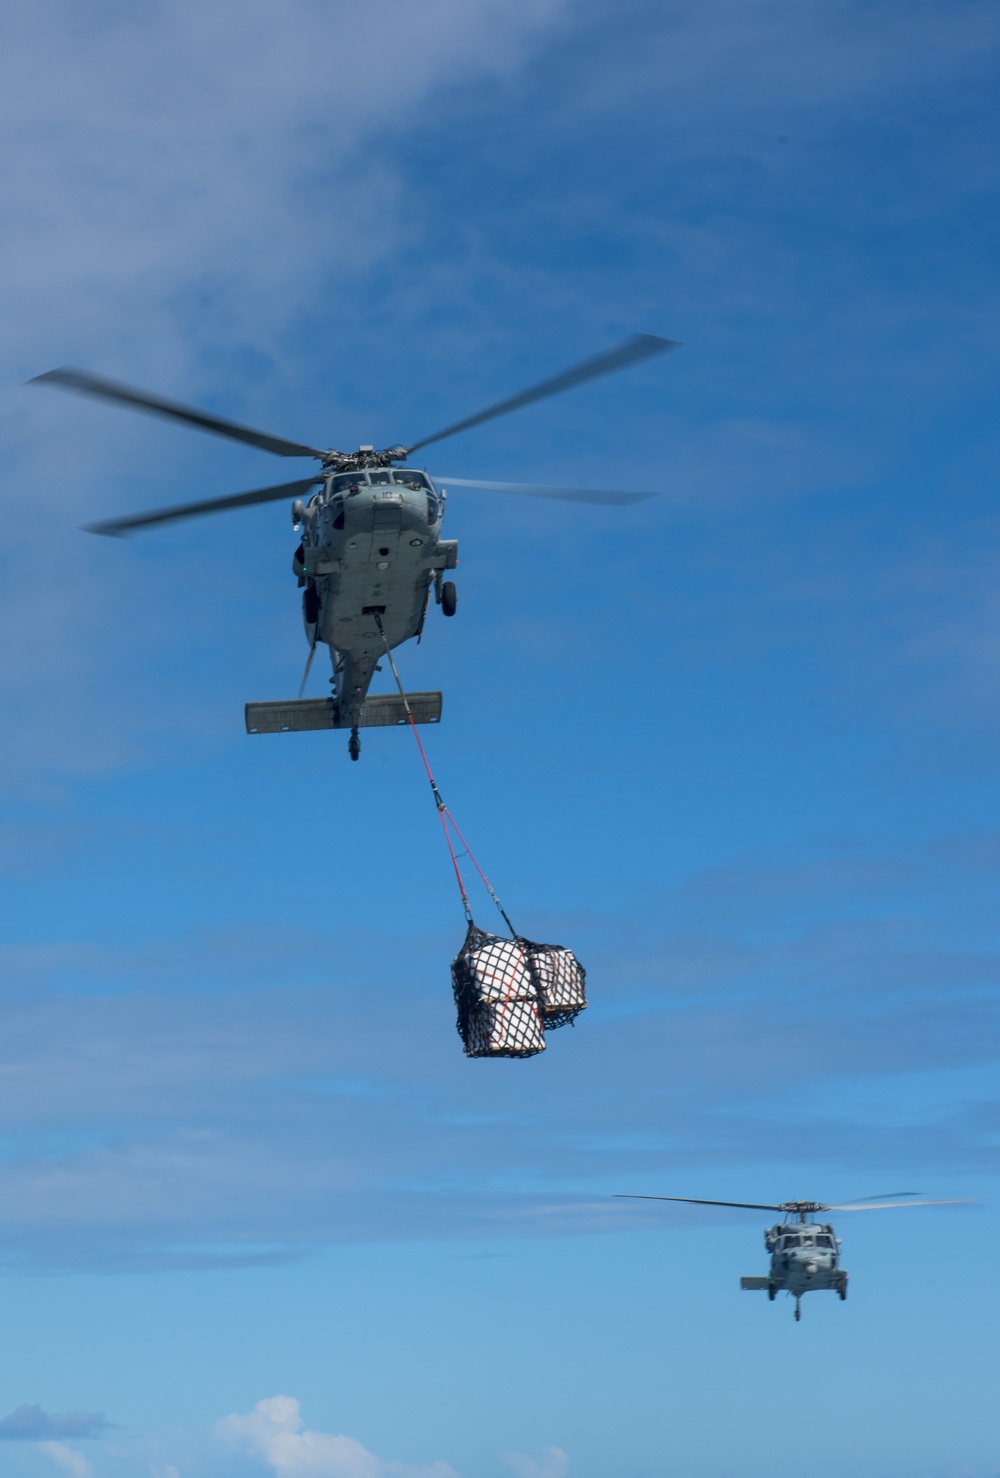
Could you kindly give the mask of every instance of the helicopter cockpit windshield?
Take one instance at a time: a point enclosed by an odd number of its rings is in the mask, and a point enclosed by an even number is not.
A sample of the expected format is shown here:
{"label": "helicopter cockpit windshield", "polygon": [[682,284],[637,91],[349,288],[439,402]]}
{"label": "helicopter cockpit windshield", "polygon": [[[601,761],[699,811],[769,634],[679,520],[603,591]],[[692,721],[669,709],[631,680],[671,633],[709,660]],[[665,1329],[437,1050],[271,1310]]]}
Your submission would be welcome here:
{"label": "helicopter cockpit windshield", "polygon": [[364,473],[352,472],[335,476],[332,481],[331,488],[332,493],[344,496],[358,491],[364,480]]}

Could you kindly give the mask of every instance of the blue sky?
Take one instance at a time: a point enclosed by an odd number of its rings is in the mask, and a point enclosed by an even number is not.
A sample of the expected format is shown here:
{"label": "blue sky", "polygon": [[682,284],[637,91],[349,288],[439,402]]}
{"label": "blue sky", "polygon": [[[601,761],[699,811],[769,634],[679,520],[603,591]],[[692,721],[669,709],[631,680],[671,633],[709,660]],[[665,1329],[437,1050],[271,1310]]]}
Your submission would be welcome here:
{"label": "blue sky", "polygon": [[[3,928],[0,934],[0,1443],[4,1478],[607,1478],[792,1478],[806,1454],[818,1478],[995,1478],[1000,1469],[995,1356],[1000,672],[1000,515],[997,503],[997,11],[989,4],[455,0],[97,5],[11,0],[2,18],[3,206],[0,583]],[[454,491],[445,532],[460,540],[459,614],[398,655],[406,682],[445,691],[444,723],[428,737],[441,786],[521,930],[571,944],[588,966],[592,1008],[529,1062],[467,1062],[456,1038],[447,967],[465,927],[418,759],[406,735],[372,732],[355,767],[340,736],[245,737],[242,703],[294,694],[305,658],[286,509],[262,507],[120,543],[77,532],[98,517],[275,482],[288,471],[263,454],[21,384],[55,364],[80,364],[312,443],[409,441],[639,330],[682,340],[679,352],[441,445],[427,467],[437,475],[657,489],[662,498],[620,511]],[[839,1218],[851,1298],[808,1298],[803,1317],[739,1292],[739,1275],[765,1271],[761,1214],[614,1201],[617,1190],[738,1199],[849,1198],[906,1188],[979,1205]]]}

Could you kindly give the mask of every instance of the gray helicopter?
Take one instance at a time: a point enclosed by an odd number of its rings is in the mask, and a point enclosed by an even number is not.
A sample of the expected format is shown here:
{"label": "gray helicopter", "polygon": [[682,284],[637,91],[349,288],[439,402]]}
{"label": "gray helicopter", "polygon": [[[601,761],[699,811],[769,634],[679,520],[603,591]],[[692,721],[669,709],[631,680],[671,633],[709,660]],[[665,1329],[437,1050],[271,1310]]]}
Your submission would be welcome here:
{"label": "gray helicopter", "polygon": [[[404,465],[416,450],[676,347],[676,342],[644,333],[416,442],[379,449],[364,444],[352,453],[321,449],[276,437],[92,374],[68,368],[54,369],[28,382],[50,384],[158,415],[286,457],[313,457],[322,464],[318,473],[300,480],[215,499],[184,504],[89,525],[89,532],[121,537],[143,528],[250,505],[292,498],[292,521],[301,538],[291,566],[303,593],[303,617],[309,651],[298,700],[246,704],[246,726],[249,734],[325,729],[350,729],[350,758],[360,757],[359,728],[441,720],[442,693],[368,695],[380,656],[423,631],[432,592],[445,617],[456,614],[455,584],[442,576],[457,566],[458,542],[440,538],[447,491],[420,469]],[[628,505],[657,494],[554,487],[450,478],[451,486],[605,505]],[[333,671],[329,698],[303,699],[314,652],[320,641],[329,647]]]}
{"label": "gray helicopter", "polygon": [[[653,1200],[784,1213],[784,1221],[764,1230],[765,1247],[771,1255],[770,1273],[765,1276],[743,1276],[740,1287],[747,1291],[765,1291],[772,1302],[779,1291],[786,1291],[795,1298],[795,1321],[801,1320],[801,1296],[808,1291],[834,1290],[842,1301],[847,1298],[848,1274],[839,1264],[841,1242],[830,1223],[816,1223],[811,1219],[818,1214],[830,1211],[847,1212],[935,1205],[967,1204],[965,1198],[950,1200],[887,1199],[883,1196],[860,1198],[853,1202],[830,1205],[807,1201],[795,1201],[774,1205],[660,1196],[624,1196],[620,1198]],[[919,1193],[897,1191],[889,1196],[912,1198]]]}

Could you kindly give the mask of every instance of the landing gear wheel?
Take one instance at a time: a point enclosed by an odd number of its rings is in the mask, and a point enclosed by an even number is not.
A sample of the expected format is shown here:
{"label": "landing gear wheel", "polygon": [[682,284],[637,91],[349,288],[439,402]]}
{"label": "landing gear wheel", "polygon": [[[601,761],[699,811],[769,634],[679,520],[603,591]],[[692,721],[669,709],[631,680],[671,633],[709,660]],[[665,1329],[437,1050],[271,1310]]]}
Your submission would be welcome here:
{"label": "landing gear wheel", "polygon": [[443,583],[441,591],[441,605],[444,616],[450,617],[455,614],[457,607],[457,596],[455,584],[449,581]]}
{"label": "landing gear wheel", "polygon": [[774,1301],[776,1296],[776,1288],[771,1284],[769,1284],[767,1290],[769,1301]]}
{"label": "landing gear wheel", "polygon": [[800,1321],[801,1317],[801,1313],[800,1304],[798,1299],[796,1299],[796,1303],[794,1317],[796,1322]]}
{"label": "landing gear wheel", "polygon": [[352,729],[349,741],[349,753],[352,761],[357,761],[360,755],[361,749],[357,728]]}
{"label": "landing gear wheel", "polygon": [[840,1301],[846,1301],[847,1293],[847,1289],[846,1285],[842,1285],[838,1290]]}

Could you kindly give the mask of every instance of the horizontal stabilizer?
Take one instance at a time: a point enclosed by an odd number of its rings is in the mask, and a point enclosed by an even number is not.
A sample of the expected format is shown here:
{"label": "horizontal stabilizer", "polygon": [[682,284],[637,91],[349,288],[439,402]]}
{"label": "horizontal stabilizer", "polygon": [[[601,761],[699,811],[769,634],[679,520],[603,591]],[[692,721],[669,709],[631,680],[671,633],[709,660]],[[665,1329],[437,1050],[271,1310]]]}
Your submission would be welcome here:
{"label": "horizontal stabilizer", "polygon": [[745,1291],[767,1291],[769,1284],[769,1279],[765,1276],[745,1276],[740,1279],[741,1285],[741,1289]]}
{"label": "horizontal stabilizer", "polygon": [[[338,703],[330,698],[249,703],[245,705],[246,727],[249,734],[339,729],[351,727],[350,719],[341,720]],[[367,696],[357,719],[357,727],[403,726],[408,721],[403,699],[397,694]],[[439,692],[418,692],[406,696],[415,723],[422,724],[440,722],[443,695]]]}

